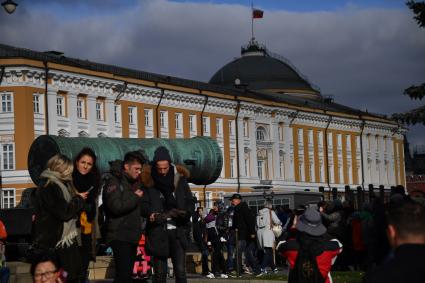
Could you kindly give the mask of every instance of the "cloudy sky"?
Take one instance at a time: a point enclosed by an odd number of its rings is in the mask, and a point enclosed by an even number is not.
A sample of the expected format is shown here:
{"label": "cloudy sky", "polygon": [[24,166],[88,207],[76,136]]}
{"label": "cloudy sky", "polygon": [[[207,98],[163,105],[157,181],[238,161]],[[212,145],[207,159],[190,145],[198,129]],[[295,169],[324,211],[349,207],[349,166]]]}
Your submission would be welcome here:
{"label": "cloudy sky", "polygon": [[[15,14],[9,15],[0,10],[0,43],[42,51],[53,50],[62,51],[67,56],[195,80],[206,81],[222,66],[240,55],[240,47],[249,41],[251,34],[251,1],[234,0],[117,0],[13,0],[19,4]],[[420,104],[402,95],[404,89],[413,84],[425,82],[425,28],[420,29],[412,18],[412,14],[403,0],[305,0],[301,1],[287,0],[256,0],[254,6],[264,10],[264,18],[255,21],[255,38],[273,51],[286,57],[314,83],[320,87],[323,94],[333,94],[337,102],[361,109],[384,114],[405,111]],[[425,144],[425,126],[416,126],[410,131],[409,138],[413,144]]]}

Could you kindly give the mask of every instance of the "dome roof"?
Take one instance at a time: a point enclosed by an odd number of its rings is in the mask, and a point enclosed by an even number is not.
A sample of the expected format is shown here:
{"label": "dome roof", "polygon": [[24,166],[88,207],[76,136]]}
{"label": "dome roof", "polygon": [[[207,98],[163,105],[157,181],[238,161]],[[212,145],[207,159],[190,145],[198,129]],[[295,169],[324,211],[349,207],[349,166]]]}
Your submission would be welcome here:
{"label": "dome roof", "polygon": [[276,58],[276,56],[271,56],[265,47],[261,47],[255,42],[251,41],[246,48],[242,46],[241,57],[227,64],[216,72],[208,82],[214,84],[235,87],[235,79],[239,79],[240,84],[247,86],[248,89],[266,91],[277,93],[296,93],[297,95],[306,96],[320,97],[319,91],[309,82],[299,74],[291,64],[283,58]]}

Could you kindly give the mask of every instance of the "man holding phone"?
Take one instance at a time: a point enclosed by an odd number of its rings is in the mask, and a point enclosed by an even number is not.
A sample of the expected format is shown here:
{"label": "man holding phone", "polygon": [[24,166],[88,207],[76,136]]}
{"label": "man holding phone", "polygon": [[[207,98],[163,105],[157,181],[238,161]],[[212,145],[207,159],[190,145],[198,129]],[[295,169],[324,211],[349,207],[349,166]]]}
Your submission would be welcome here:
{"label": "man holding phone", "polygon": [[114,282],[124,283],[133,282],[132,277],[132,271],[137,249],[137,245],[142,231],[142,224],[140,211],[141,197],[144,195],[142,190],[143,185],[140,181],[140,176],[144,160],[142,155],[137,152],[130,152],[125,155],[122,168],[122,172],[117,176],[113,176],[106,181],[103,192],[103,201],[105,208],[107,230],[106,235],[106,241],[112,247],[115,264],[115,271],[116,273]]}

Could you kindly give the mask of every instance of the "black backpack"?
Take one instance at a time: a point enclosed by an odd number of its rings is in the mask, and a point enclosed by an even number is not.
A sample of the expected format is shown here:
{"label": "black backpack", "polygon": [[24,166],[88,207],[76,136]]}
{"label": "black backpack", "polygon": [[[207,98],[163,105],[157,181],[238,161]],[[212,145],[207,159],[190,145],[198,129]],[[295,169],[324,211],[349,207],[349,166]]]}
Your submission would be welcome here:
{"label": "black backpack", "polygon": [[309,245],[303,245],[303,247],[300,243],[300,248],[296,259],[294,267],[289,274],[288,283],[324,283],[325,279],[321,274],[317,263],[316,256],[313,251],[316,247],[312,246],[321,244],[317,242],[314,242]]}

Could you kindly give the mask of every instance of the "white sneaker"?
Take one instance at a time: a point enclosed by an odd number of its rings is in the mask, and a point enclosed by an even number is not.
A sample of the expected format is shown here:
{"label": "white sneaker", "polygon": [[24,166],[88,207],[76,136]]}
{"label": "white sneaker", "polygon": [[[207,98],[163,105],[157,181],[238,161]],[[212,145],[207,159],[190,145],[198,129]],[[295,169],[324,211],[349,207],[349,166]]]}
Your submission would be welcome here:
{"label": "white sneaker", "polygon": [[215,278],[214,274],[210,272],[206,275],[206,278],[213,279]]}
{"label": "white sneaker", "polygon": [[223,274],[221,274],[220,277],[221,278],[225,279],[230,277],[227,276],[229,275]]}

